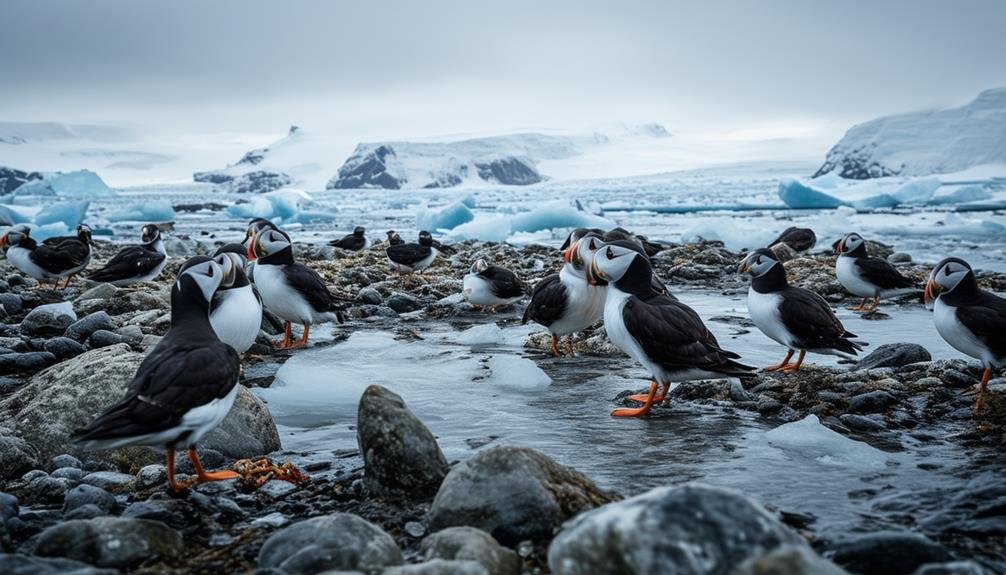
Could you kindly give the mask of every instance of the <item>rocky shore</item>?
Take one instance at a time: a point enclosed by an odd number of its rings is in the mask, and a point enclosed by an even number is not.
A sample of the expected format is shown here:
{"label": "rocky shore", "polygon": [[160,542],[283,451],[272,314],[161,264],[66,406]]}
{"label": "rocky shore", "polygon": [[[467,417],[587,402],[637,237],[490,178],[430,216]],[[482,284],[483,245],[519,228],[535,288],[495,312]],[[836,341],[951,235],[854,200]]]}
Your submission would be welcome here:
{"label": "rocky shore", "polygon": [[[580,473],[535,450],[505,444],[483,449],[466,461],[448,462],[430,431],[395,393],[373,385],[361,397],[357,425],[359,451],[285,452],[267,407],[245,388],[227,419],[202,445],[204,463],[215,468],[263,455],[296,464],[311,477],[306,484],[272,481],[259,488],[237,481],[202,485],[182,496],[168,493],[162,453],[149,448],[83,453],[70,443],[69,434],[117,398],[148,350],[168,328],[170,285],[184,256],[213,250],[212,244],[177,237],[168,243],[173,259],[158,282],[127,289],[73,283],[66,291],[47,290],[3,264],[0,299],[0,573],[210,572],[313,573],[342,570],[369,573],[845,573],[989,574],[1006,560],[1004,484],[978,481],[969,489],[950,494],[944,515],[907,532],[878,531],[825,542],[814,535],[813,518],[769,509],[734,491],[692,482],[636,494],[609,493]],[[845,369],[809,366],[795,375],[761,374],[751,382],[693,382],[677,387],[655,413],[681,402],[752,414],[780,424],[816,416],[828,429],[879,445],[906,437],[924,442],[939,434],[989,468],[1001,467],[1006,431],[1006,378],[995,379],[984,412],[972,414],[973,398],[961,392],[977,383],[978,366],[962,359],[934,361],[923,347],[906,342],[868,348],[859,364]],[[310,244],[296,244],[297,256],[323,274],[333,291],[351,300],[348,324],[336,329],[334,343],[358,329],[385,329],[413,338],[420,322],[442,322],[458,328],[472,324],[476,311],[460,299],[461,277],[477,257],[511,268],[529,284],[559,268],[555,248],[466,242],[421,276],[398,277],[387,270],[382,248],[356,254]],[[747,291],[747,281],[735,272],[740,256],[714,242],[669,247],[653,257],[655,270],[673,290],[710,290],[728,295]],[[783,253],[791,279],[838,304],[849,303],[834,277],[834,257],[825,251],[808,256]],[[280,322],[266,316],[258,342],[246,356],[243,384],[268,387],[277,367],[295,352],[271,350]],[[578,336],[574,346],[579,355],[615,355],[599,327]],[[870,245],[921,284],[930,269],[884,246]],[[1006,274],[986,274],[978,279],[987,289],[1006,291]],[[519,322],[520,304],[494,318],[502,324]],[[547,338],[534,334],[526,347],[546,351]],[[745,317],[726,315],[718,320],[744,328]],[[101,262],[115,251],[104,244],[94,257]],[[630,389],[616,400],[628,404]]]}

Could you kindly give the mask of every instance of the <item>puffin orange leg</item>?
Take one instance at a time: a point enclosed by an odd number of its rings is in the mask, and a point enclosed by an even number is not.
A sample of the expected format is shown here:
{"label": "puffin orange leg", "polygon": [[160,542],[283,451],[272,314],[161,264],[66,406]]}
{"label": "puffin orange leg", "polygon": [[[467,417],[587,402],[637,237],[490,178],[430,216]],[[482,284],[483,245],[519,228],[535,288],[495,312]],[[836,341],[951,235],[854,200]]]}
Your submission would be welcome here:
{"label": "puffin orange leg", "polygon": [[789,366],[789,362],[795,352],[791,349],[790,349],[782,362],[776,365],[770,366],[763,369],[764,373],[765,372],[779,371]]}
{"label": "puffin orange leg", "polygon": [[290,321],[286,321],[284,325],[284,336],[283,340],[279,343],[274,346],[280,349],[287,349],[290,345],[292,341],[292,325]]}
{"label": "puffin orange leg", "polygon": [[[669,382],[666,386],[662,385],[659,388],[653,400],[654,405],[655,404],[663,402],[666,398],[670,388]],[[629,396],[629,399],[645,403],[648,397],[648,394],[638,394]]]}
{"label": "puffin orange leg", "polygon": [[980,383],[977,400],[973,412],[978,413],[983,410],[985,400],[988,390],[988,384],[991,378],[992,374],[991,368],[986,368],[983,373]]}
{"label": "puffin orange leg", "polygon": [[801,350],[796,363],[785,367],[780,370],[781,372],[789,374],[794,373],[799,370],[804,360],[806,354],[806,350]]}
{"label": "puffin orange leg", "polygon": [[168,449],[167,454],[167,475],[169,486],[174,492],[180,492],[185,490],[187,486],[177,481],[175,475],[175,449]]}
{"label": "puffin orange leg", "polygon": [[204,470],[197,452],[194,446],[189,448],[188,452],[188,456],[196,472],[196,484],[200,483],[232,479],[240,477],[239,473],[229,470],[225,470],[209,472]]}
{"label": "puffin orange leg", "polygon": [[849,307],[848,309],[852,311],[862,311],[867,310],[865,306],[868,299],[869,298],[863,298],[861,302],[857,306]]}
{"label": "puffin orange leg", "polygon": [[651,383],[650,389],[647,395],[643,406],[639,408],[623,408],[617,409],[611,412],[611,415],[615,417],[635,417],[644,416],[648,414],[653,404],[658,386],[658,385],[655,381]]}
{"label": "puffin orange leg", "polygon": [[294,348],[298,348],[305,347],[307,344],[310,329],[310,325],[305,324],[301,339],[296,342],[292,342],[289,347]]}
{"label": "puffin orange leg", "polygon": [[561,354],[558,347],[558,338],[554,335],[552,335],[551,342],[551,350],[553,354],[556,358],[561,357]]}
{"label": "puffin orange leg", "polygon": [[880,301],[880,297],[879,296],[875,296],[873,300],[872,306],[868,307],[869,311],[875,311],[879,306]]}

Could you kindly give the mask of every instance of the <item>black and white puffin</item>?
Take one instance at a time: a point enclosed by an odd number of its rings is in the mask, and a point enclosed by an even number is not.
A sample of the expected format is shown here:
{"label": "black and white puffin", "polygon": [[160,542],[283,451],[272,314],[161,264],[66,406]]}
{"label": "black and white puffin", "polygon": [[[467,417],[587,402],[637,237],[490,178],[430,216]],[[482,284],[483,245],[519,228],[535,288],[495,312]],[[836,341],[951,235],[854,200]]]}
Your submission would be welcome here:
{"label": "black and white puffin", "polygon": [[270,220],[263,218],[255,218],[249,221],[244,240],[242,242],[243,245],[248,246],[257,234],[264,230],[273,230],[278,232],[289,241],[291,237]]}
{"label": "black and white puffin", "polygon": [[29,236],[30,232],[26,227],[9,231],[0,238],[0,247],[6,250],[7,258],[15,268],[41,282],[53,282],[57,287],[60,280],[65,278],[64,288],[68,286],[71,277],[85,268],[91,260],[91,229],[83,224],[78,227],[78,235],[50,238],[39,244]]}
{"label": "black and white puffin", "polygon": [[[344,322],[344,316],[336,307],[337,299],[328,289],[321,277],[316,271],[295,261],[292,245],[287,237],[278,230],[266,229],[257,233],[248,248],[248,258],[255,262],[255,284],[258,289],[263,305],[274,314],[285,321],[284,338],[278,347],[282,349],[306,346],[311,325],[332,321]],[[304,330],[301,339],[295,342],[292,337],[292,323],[303,324]]]}
{"label": "black and white puffin", "polygon": [[370,239],[365,235],[366,229],[362,226],[358,226],[354,228],[353,233],[345,236],[338,240],[333,240],[328,243],[331,246],[350,251],[360,251],[368,249],[371,244]]}
{"label": "black and white puffin", "polygon": [[611,415],[621,417],[646,415],[654,403],[664,400],[672,382],[730,377],[747,378],[755,368],[737,362],[739,355],[722,349],[696,313],[684,304],[654,291],[652,284],[652,269],[648,258],[637,249],[619,245],[601,246],[593,261],[587,277],[592,284],[601,279],[608,283],[603,318],[609,340],[648,370],[653,379],[649,392],[644,396],[632,396],[644,404],[639,408],[624,408],[613,411]]}
{"label": "black and white puffin", "polygon": [[1006,300],[980,288],[970,265],[962,259],[951,257],[939,262],[929,277],[924,294],[926,302],[933,305],[934,323],[938,332],[945,341],[960,352],[981,361],[984,369],[979,388],[975,411],[981,411],[994,369],[1006,368]]}
{"label": "black and white puffin", "polygon": [[[834,355],[845,357],[855,356],[862,346],[851,339],[857,335],[847,331],[835,315],[829,304],[819,295],[807,289],[789,285],[783,264],[770,249],[762,248],[749,253],[739,266],[739,273],[749,273],[752,277],[747,299],[747,305],[751,319],[765,335],[788,348],[788,352],[780,364],[765,368],[765,371],[778,371],[793,373],[800,369],[807,352]],[[790,359],[798,349],[799,355],[795,364],[790,364]]]}
{"label": "black and white puffin", "polygon": [[396,231],[392,230],[386,231],[388,243],[392,246],[406,243]]}
{"label": "black and white puffin", "polygon": [[[239,390],[240,358],[233,348],[218,339],[209,321],[210,301],[222,278],[222,272],[216,263],[207,259],[184,269],[171,291],[171,328],[140,365],[123,398],[83,429],[74,432],[75,440],[88,449],[112,449],[136,445],[166,446],[168,450],[167,467],[169,486],[177,492],[195,483],[236,478],[238,474],[231,471],[208,472],[203,469],[195,445],[222,421],[232,407]],[[194,481],[178,482],[175,477],[175,452],[186,448],[196,472]]]}
{"label": "black and white puffin", "polygon": [[646,256],[651,257],[667,248],[663,245],[649,240],[644,236],[632,233],[621,227],[616,227],[604,233],[602,237],[604,242],[609,243],[622,240],[632,242],[642,247]]}
{"label": "black and white puffin", "polygon": [[402,243],[389,246],[385,251],[392,268],[401,273],[421,272],[430,266],[438,254],[438,250],[432,237],[428,231],[421,231],[417,243]]}
{"label": "black and white puffin", "polygon": [[138,246],[130,246],[121,250],[101,268],[85,277],[87,281],[99,283],[109,283],[116,286],[121,287],[136,283],[152,281],[159,276],[167,263],[167,254],[158,226],[151,224],[143,225],[141,236],[142,244]]}
{"label": "black and white puffin", "polygon": [[[210,302],[210,323],[219,339],[232,347],[240,354],[248,350],[255,341],[260,329],[262,317],[262,304],[253,286],[248,280],[244,270],[245,256],[229,252],[216,254],[212,259],[221,268],[222,278]],[[206,256],[196,256],[186,261],[179,271],[179,275],[190,267],[211,260]]]}
{"label": "black and white puffin", "polygon": [[[918,287],[914,281],[902,275],[895,267],[885,260],[868,256],[866,242],[859,234],[852,233],[843,237],[834,250],[839,256],[836,261],[836,274],[838,280],[846,290],[855,295],[864,298],[860,304],[849,309],[856,311],[872,311],[876,309],[881,298],[892,297],[918,291]],[[866,301],[873,297],[872,306],[866,307]]]}
{"label": "black and white puffin", "polygon": [[[649,257],[649,251],[639,242],[631,240],[619,240],[603,241],[593,234],[589,234],[576,242],[569,250],[568,257],[575,267],[588,270],[597,251],[603,245],[620,245],[637,251],[644,256]],[[678,299],[670,292],[665,283],[653,272],[652,277],[652,286],[655,292],[663,294],[673,299]],[[597,286],[603,286],[607,284],[602,280],[597,280]]]}
{"label": "black and white puffin", "polygon": [[[532,321],[547,328],[551,335],[551,351],[556,358],[561,356],[558,345],[560,337],[584,330],[602,320],[606,287],[589,285],[587,281],[586,270],[581,263],[574,263],[572,255],[573,248],[580,239],[588,236],[600,238],[600,234],[597,230],[577,229],[570,233],[563,245],[563,254],[565,262],[559,273],[550,275],[538,281],[533,288],[530,301],[522,317],[522,325]],[[571,342],[567,350],[570,355],[574,355]]]}
{"label": "black and white puffin", "polygon": [[792,226],[783,231],[778,237],[766,246],[770,249],[776,245],[783,244],[787,246],[795,252],[799,253],[807,251],[813,248],[816,244],[816,235],[812,229]]}
{"label": "black and white puffin", "polygon": [[483,259],[479,259],[471,266],[469,273],[464,276],[462,293],[465,299],[474,305],[483,306],[489,306],[494,313],[498,307],[509,305],[523,298],[526,293],[526,288],[523,282],[511,271],[500,266],[490,265]]}

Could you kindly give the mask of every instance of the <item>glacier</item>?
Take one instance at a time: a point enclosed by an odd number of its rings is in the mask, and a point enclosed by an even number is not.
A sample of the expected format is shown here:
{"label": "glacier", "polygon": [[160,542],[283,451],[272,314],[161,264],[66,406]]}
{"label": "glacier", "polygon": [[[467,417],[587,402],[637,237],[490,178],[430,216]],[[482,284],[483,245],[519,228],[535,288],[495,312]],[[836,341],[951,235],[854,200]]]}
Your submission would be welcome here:
{"label": "glacier", "polygon": [[15,203],[33,202],[35,198],[54,197],[67,198],[108,198],[116,195],[97,174],[89,170],[77,170],[69,172],[51,172],[41,174],[41,178],[30,180],[16,188],[12,193],[13,199]]}

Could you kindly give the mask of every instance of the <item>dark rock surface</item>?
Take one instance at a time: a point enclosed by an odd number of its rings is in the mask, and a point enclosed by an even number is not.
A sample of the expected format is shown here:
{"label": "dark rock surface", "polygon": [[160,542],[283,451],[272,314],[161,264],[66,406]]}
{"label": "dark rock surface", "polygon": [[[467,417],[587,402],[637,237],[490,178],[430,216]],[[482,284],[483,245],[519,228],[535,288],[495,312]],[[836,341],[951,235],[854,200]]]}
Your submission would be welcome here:
{"label": "dark rock surface", "polygon": [[879,346],[862,359],[856,366],[857,370],[869,369],[883,367],[901,367],[912,363],[928,361],[932,359],[930,353],[922,345],[911,343],[888,343]]}
{"label": "dark rock surface", "polygon": [[332,570],[355,570],[371,572],[402,563],[402,555],[393,538],[377,526],[357,516],[343,513],[337,513],[332,515],[319,517],[296,523],[277,532],[266,540],[258,554],[259,566],[263,568],[276,568],[289,575],[311,574]]}
{"label": "dark rock surface", "polygon": [[180,552],[183,545],[182,538],[178,532],[159,522],[146,520],[100,517],[88,520],[71,520],[47,529],[39,535],[36,547],[36,555],[51,557],[60,557],[83,562],[100,567],[125,568],[150,559],[170,557]]}
{"label": "dark rock surface", "polygon": [[858,536],[836,544],[833,548],[831,557],[834,562],[859,575],[910,575],[918,568],[928,563],[940,563],[949,561],[953,558],[944,547],[917,533],[901,532],[877,532]]}

